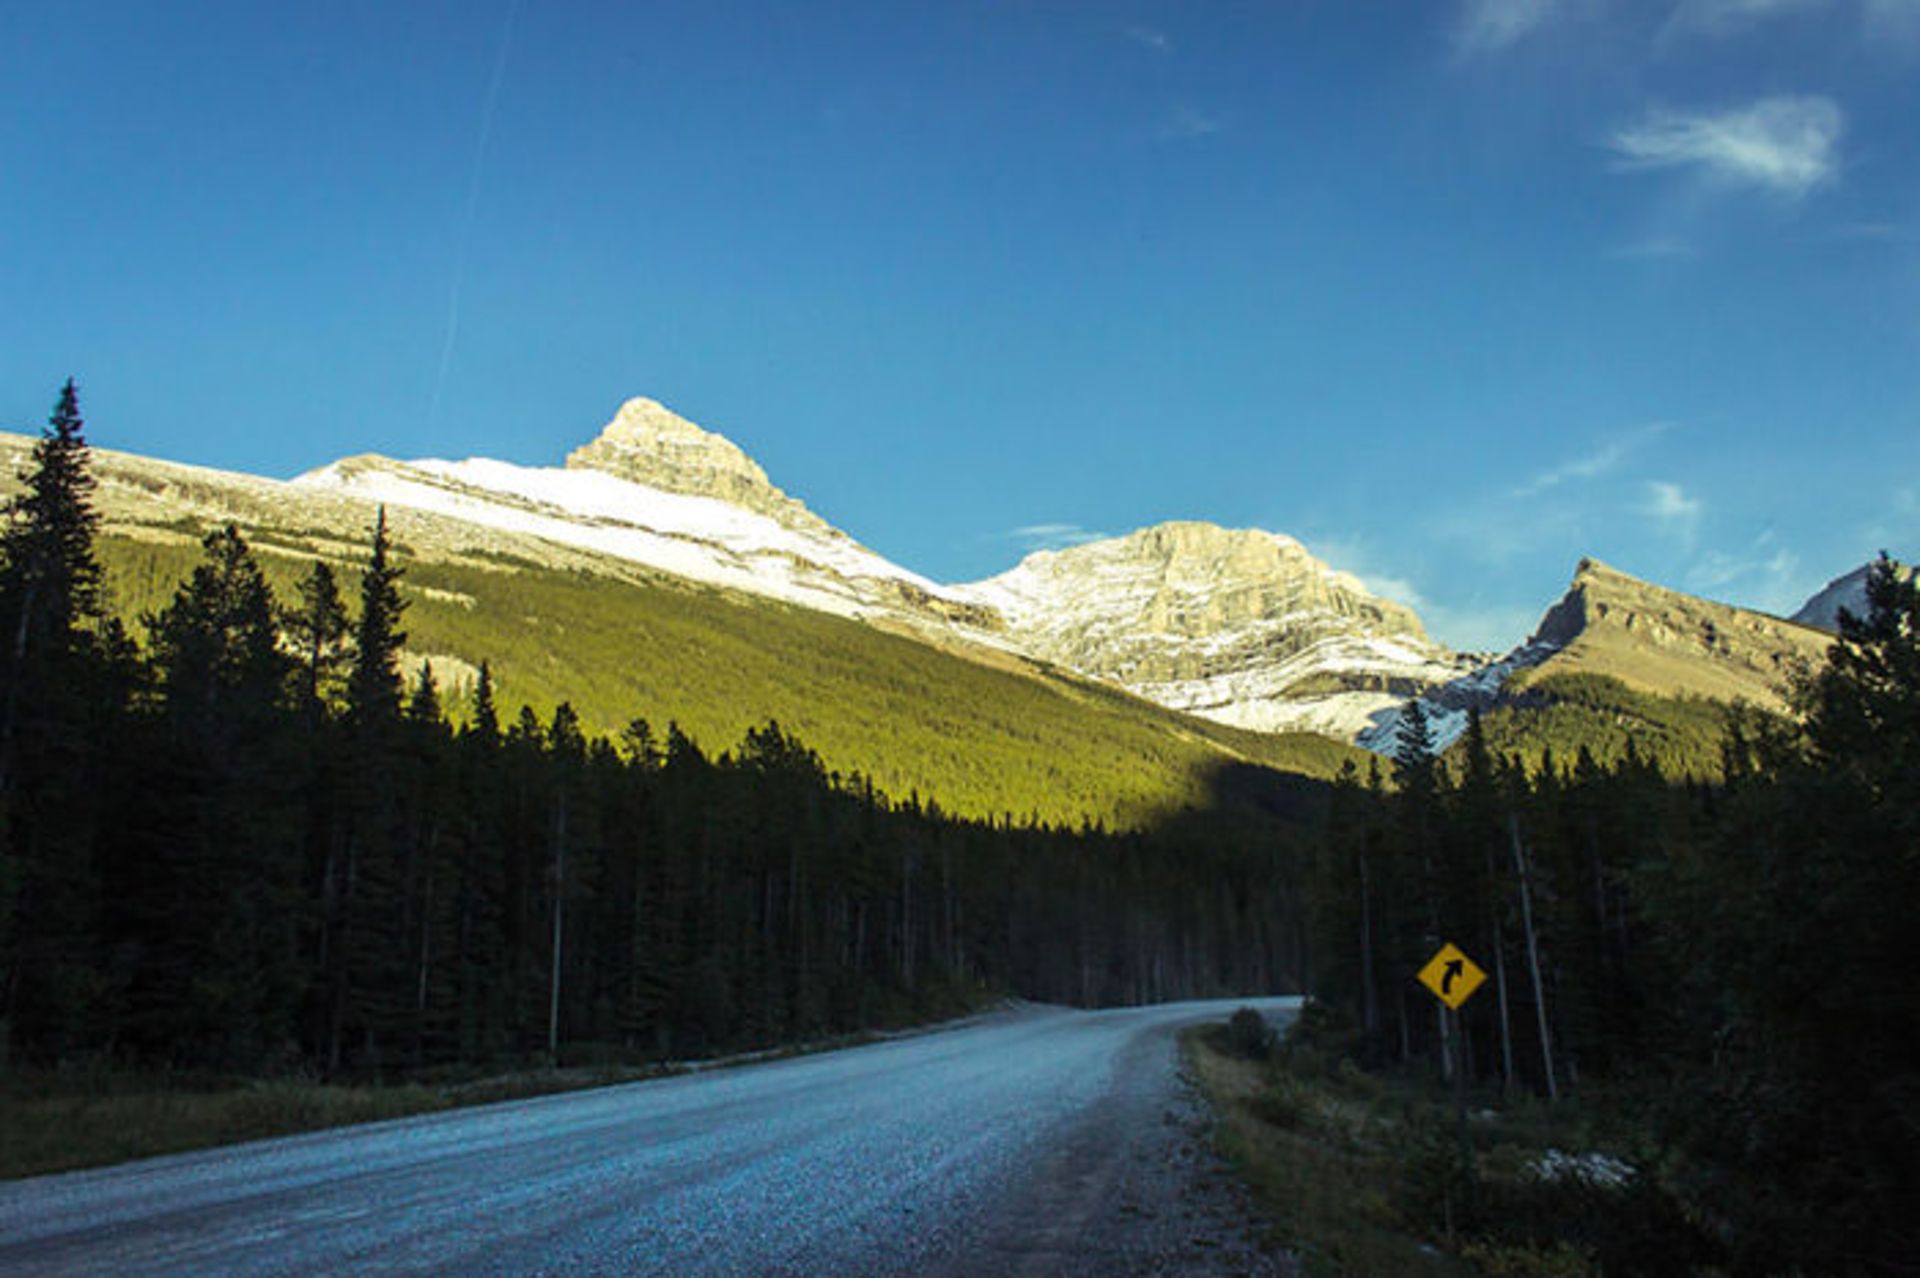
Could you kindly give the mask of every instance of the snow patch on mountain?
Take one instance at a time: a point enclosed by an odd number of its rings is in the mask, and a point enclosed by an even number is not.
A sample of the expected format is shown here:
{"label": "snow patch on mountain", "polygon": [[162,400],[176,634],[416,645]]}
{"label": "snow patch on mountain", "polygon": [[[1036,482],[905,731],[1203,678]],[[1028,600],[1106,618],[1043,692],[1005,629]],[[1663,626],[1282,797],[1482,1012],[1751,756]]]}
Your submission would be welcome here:
{"label": "snow patch on mountain", "polygon": [[1398,748],[1400,726],[1407,706],[1417,699],[1426,715],[1435,753],[1443,752],[1467,732],[1472,708],[1484,711],[1496,704],[1506,680],[1516,672],[1537,666],[1560,650],[1559,643],[1534,637],[1497,660],[1483,663],[1461,676],[1440,684],[1417,698],[1400,700],[1374,714],[1367,726],[1353,737],[1355,744],[1379,754],[1392,756]]}
{"label": "snow patch on mountain", "polygon": [[395,462],[378,458],[351,458],[299,476],[291,484],[302,489],[339,491],[372,501],[437,513],[477,525],[524,534],[624,559],[708,584],[749,591],[841,615],[860,616],[885,609],[878,597],[861,584],[881,581],[939,598],[947,594],[940,586],[881,557],[834,529],[821,533],[793,528],[771,517],[716,498],[669,492],[595,470],[529,467],[491,460]]}
{"label": "snow patch on mountain", "polygon": [[1119,685],[1155,702],[1231,725],[1266,731],[1310,730],[1349,739],[1412,693],[1456,677],[1465,667],[1458,657],[1428,639],[1411,609],[1371,594],[1359,579],[1317,560],[1294,538],[1257,529],[1230,530],[1206,523],[1178,522],[1067,549],[1034,553],[1005,574],[957,588],[1006,617],[1010,641],[1034,656]]}

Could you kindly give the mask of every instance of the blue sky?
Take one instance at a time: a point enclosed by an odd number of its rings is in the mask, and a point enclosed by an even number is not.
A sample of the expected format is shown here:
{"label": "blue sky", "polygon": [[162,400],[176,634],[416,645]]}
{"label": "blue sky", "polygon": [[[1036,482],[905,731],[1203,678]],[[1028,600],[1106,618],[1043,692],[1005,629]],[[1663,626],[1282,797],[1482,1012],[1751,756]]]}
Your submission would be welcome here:
{"label": "blue sky", "polygon": [[555,0],[182,4],[14,0],[0,24],[0,425],[37,430],[63,377],[76,376],[96,444],[283,477],[357,451],[555,463],[633,394],[650,395],[741,444],[788,490],[889,558],[945,581],[990,575],[1032,548],[1183,517],[1280,530],[1418,607],[1439,639],[1499,648],[1521,639],[1584,555],[1717,599],[1782,610],[1879,549],[1920,552],[1920,0],[1335,0],[566,4]]}

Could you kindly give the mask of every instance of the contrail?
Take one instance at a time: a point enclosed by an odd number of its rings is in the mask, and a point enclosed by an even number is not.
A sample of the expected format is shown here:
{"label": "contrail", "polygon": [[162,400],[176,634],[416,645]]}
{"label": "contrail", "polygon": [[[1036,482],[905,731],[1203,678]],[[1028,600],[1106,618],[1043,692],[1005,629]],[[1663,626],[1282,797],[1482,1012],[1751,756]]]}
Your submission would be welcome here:
{"label": "contrail", "polygon": [[427,420],[429,434],[435,426],[458,332],[462,292],[468,247],[476,214],[478,194],[498,97],[506,66],[521,0],[511,0],[485,93],[470,172],[462,222],[457,236],[455,261],[449,296],[446,325]]}

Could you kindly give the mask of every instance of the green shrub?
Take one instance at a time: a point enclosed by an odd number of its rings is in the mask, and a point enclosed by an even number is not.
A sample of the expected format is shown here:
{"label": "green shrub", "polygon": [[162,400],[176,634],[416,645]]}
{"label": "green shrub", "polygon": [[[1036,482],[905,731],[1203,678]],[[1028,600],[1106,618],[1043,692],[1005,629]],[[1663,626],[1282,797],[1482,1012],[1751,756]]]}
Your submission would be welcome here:
{"label": "green shrub", "polygon": [[1277,1042],[1275,1032],[1263,1014],[1250,1007],[1242,1007],[1234,1012],[1228,1021],[1227,1042],[1230,1049],[1235,1055],[1254,1060],[1266,1060],[1272,1055]]}

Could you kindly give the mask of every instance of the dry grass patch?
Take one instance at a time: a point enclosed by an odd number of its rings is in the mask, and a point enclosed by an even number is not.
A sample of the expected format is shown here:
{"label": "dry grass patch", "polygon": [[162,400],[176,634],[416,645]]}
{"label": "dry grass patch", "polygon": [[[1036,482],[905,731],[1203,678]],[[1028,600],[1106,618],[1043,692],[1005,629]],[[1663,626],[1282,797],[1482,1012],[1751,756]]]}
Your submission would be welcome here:
{"label": "dry grass patch", "polygon": [[1215,1109],[1218,1146],[1248,1181],[1267,1216],[1276,1242],[1297,1253],[1310,1275],[1457,1275],[1472,1271],[1407,1231],[1393,1205],[1400,1160],[1376,1147],[1389,1124],[1358,1097],[1280,1069],[1272,1063],[1233,1055],[1215,1026],[1189,1032],[1182,1040],[1191,1071]]}

